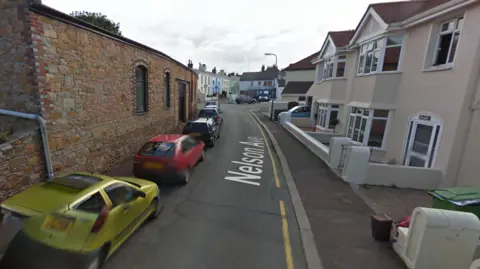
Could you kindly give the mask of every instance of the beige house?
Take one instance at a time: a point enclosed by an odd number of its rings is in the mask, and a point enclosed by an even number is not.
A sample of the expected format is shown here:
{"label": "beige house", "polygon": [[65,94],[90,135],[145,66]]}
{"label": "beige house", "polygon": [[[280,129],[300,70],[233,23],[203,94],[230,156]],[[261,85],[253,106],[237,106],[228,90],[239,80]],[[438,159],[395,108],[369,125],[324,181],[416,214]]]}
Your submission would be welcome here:
{"label": "beige house", "polygon": [[297,101],[295,102],[304,101],[311,104],[312,98],[307,98],[307,92],[313,83],[313,79],[315,72],[315,64],[312,63],[312,60],[316,58],[319,52],[315,52],[314,54],[308,56],[297,62],[291,64],[283,70],[285,73],[285,87],[282,91],[281,96],[281,101]]}
{"label": "beige house", "polygon": [[[480,120],[478,112],[480,105],[480,9],[479,0],[429,0],[425,1],[408,1],[373,4],[369,6],[355,31],[329,32],[318,58],[314,61],[316,68],[315,82],[306,94],[314,96],[318,130],[343,133],[356,143],[371,147],[380,161],[414,167],[442,169],[444,175],[443,186],[480,186],[478,175],[480,171],[480,163],[475,153],[480,151]],[[350,36],[348,43],[340,42],[338,35]],[[339,121],[338,126],[331,126],[331,120],[336,117]]]}

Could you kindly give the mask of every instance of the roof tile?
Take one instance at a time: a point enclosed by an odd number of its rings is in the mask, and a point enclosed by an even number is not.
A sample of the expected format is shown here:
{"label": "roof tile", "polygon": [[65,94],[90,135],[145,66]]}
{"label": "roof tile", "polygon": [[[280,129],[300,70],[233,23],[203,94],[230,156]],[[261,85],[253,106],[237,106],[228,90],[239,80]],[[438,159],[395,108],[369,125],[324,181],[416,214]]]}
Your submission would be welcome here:
{"label": "roof tile", "polygon": [[353,36],[355,32],[355,30],[347,30],[343,31],[331,31],[326,35],[328,36],[329,34],[331,38],[334,43],[335,47],[340,48],[338,47],[343,47],[348,45],[350,40]]}
{"label": "roof tile", "polygon": [[306,57],[301,60],[291,64],[283,70],[288,71],[306,70],[315,69],[316,67],[315,65],[310,62],[317,57],[319,53],[319,51],[316,52]]}
{"label": "roof tile", "polygon": [[420,13],[428,10],[452,0],[412,0],[410,1],[388,2],[371,4],[370,7],[372,7],[383,20],[388,24],[393,23],[400,22]]}

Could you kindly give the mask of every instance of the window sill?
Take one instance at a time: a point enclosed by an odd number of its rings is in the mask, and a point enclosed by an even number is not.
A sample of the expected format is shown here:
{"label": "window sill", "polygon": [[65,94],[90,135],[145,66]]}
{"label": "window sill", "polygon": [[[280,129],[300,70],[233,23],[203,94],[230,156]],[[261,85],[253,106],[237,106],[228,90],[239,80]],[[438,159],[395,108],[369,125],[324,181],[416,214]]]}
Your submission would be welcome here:
{"label": "window sill", "polygon": [[147,114],[147,111],[143,111],[145,112],[135,112],[135,115],[138,116],[142,116]]}
{"label": "window sill", "polygon": [[334,129],[330,129],[323,127],[319,125],[315,125],[315,129],[316,128],[322,131],[330,133],[334,133]]}
{"label": "window sill", "polygon": [[445,64],[443,65],[433,66],[423,69],[422,72],[433,72],[444,71],[453,69],[453,64]]}
{"label": "window sill", "polygon": [[357,74],[356,77],[363,77],[379,75],[397,74],[401,74],[403,72],[401,71],[386,71],[384,72],[379,72],[364,74]]}

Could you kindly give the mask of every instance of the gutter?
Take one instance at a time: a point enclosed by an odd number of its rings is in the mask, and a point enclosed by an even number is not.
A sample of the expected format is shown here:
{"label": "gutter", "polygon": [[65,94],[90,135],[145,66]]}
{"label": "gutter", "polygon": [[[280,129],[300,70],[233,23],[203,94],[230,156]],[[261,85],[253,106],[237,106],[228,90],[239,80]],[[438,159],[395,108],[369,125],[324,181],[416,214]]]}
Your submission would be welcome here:
{"label": "gutter", "polygon": [[12,116],[14,117],[26,119],[33,120],[37,121],[40,127],[40,132],[41,132],[43,148],[45,161],[47,170],[48,180],[52,180],[54,178],[54,174],[51,160],[50,155],[50,151],[48,141],[48,137],[46,127],[46,121],[39,115],[28,113],[18,112],[4,109],[0,109],[0,115]]}
{"label": "gutter", "polygon": [[467,6],[475,3],[479,0],[453,0],[441,5],[437,6],[419,14],[413,16],[401,22],[401,27],[411,27],[419,24],[429,20],[435,17],[437,17],[453,11]]}

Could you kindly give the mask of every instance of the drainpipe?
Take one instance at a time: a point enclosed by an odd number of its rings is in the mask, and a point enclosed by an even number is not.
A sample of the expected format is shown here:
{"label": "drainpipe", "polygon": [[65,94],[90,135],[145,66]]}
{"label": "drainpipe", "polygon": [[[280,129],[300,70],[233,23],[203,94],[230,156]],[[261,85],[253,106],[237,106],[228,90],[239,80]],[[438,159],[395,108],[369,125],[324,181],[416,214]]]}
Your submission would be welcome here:
{"label": "drainpipe", "polygon": [[50,156],[50,152],[46,127],[46,123],[44,119],[40,116],[35,114],[25,113],[13,111],[2,109],[0,109],[0,115],[5,115],[32,120],[36,120],[38,123],[40,127],[41,137],[42,135],[42,141],[46,166],[47,170],[48,180],[52,180],[54,178],[54,174]]}

